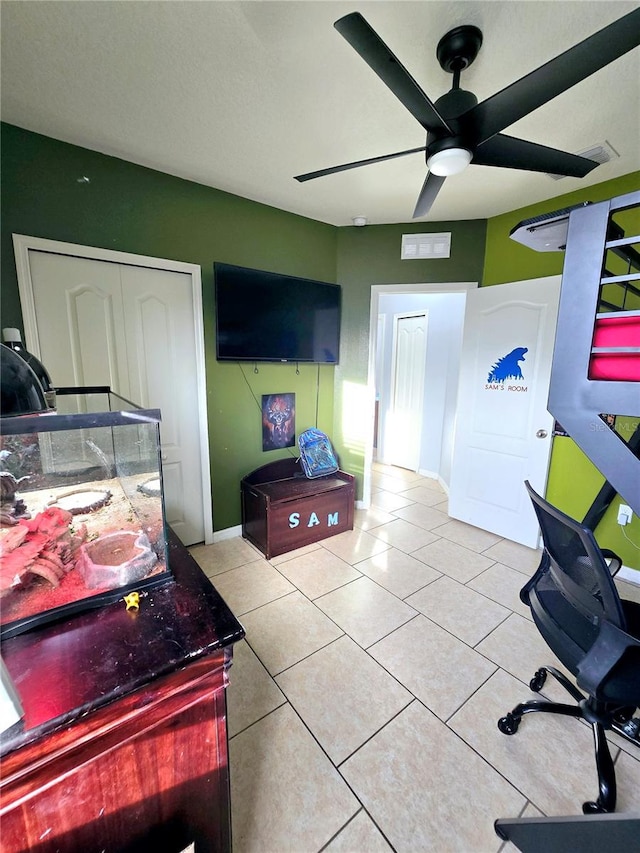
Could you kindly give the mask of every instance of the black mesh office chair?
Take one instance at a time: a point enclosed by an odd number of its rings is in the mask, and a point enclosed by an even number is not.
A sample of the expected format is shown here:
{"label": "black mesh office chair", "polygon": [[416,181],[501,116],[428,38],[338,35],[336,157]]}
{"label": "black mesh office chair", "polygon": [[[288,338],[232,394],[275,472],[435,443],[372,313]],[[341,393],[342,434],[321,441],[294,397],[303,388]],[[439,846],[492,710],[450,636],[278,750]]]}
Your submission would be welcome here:
{"label": "black mesh office chair", "polygon": [[640,747],[640,720],[633,715],[640,702],[640,604],[619,599],[611,574],[620,567],[620,560],[610,552],[599,549],[591,530],[561,512],[535,493],[527,481],[526,485],[540,524],[544,546],[543,558],[535,574],[521,590],[520,597],[530,608],[535,623],[547,644],[566,668],[575,676],[580,692],[566,676],[553,667],[541,667],[534,675],[529,687],[536,692],[541,690],[549,673],[575,698],[577,704],[565,704],[544,700],[531,700],[519,704],[497,723],[503,734],[514,735],[523,716],[531,712],[549,712],[583,719],[592,726],[599,783],[599,795],[596,801],[583,803],[583,813],[614,812],[616,802],[616,784],[614,768],[605,734],[605,730],[613,730]]}

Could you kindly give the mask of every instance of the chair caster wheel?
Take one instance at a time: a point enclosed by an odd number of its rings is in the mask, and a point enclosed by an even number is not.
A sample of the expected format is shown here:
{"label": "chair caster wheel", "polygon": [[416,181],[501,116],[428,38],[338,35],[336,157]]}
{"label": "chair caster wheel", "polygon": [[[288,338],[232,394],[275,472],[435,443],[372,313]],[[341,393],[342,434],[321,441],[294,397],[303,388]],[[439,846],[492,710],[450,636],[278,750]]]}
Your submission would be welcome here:
{"label": "chair caster wheel", "polygon": [[510,712],[504,717],[500,718],[497,724],[498,728],[503,734],[512,735],[516,733],[519,726],[520,720],[512,715]]}
{"label": "chair caster wheel", "polygon": [[601,806],[597,802],[591,801],[583,803],[582,810],[584,815],[593,814],[600,814],[607,813],[607,810]]}
{"label": "chair caster wheel", "polygon": [[546,682],[547,674],[546,670],[541,669],[536,672],[534,676],[531,680],[529,684],[530,689],[535,692],[539,692],[542,688]]}

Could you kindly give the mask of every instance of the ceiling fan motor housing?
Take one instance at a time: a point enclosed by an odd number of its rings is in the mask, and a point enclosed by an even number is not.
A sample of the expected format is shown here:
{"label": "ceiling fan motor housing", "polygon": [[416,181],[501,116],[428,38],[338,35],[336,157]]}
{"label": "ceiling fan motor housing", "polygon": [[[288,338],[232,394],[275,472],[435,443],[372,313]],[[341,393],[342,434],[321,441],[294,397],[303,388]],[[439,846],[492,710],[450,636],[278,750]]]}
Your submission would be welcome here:
{"label": "ceiling fan motor housing", "polygon": [[466,149],[472,151],[471,146],[465,143],[462,137],[454,136],[435,137],[430,132],[427,136],[427,144],[425,152],[425,158],[427,162],[435,154],[448,149]]}
{"label": "ceiling fan motor housing", "polygon": [[476,97],[472,92],[457,88],[449,91],[436,100],[434,104],[442,117],[446,120],[454,119],[461,115],[468,110],[477,105],[478,102]]}
{"label": "ceiling fan motor housing", "polygon": [[456,119],[478,104],[476,96],[471,92],[461,89],[453,89],[435,101],[434,105],[441,116],[445,119],[454,133],[448,134],[444,131],[428,131],[426,145],[426,160],[435,153],[450,148],[465,148],[472,151],[472,145],[459,130]]}

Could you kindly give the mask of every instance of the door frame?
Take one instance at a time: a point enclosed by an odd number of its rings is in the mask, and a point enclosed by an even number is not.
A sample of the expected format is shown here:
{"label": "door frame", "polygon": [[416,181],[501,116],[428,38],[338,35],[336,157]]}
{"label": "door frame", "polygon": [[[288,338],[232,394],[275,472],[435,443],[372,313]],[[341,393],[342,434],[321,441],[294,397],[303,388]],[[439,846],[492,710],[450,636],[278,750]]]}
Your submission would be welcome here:
{"label": "door frame", "polygon": [[466,293],[479,287],[479,281],[455,282],[371,285],[369,332],[369,352],[366,397],[367,409],[367,420],[369,427],[365,432],[362,508],[367,508],[371,505],[371,501],[374,443],[373,439],[375,416],[375,389],[376,349],[378,328],[377,319],[379,312],[379,297],[383,294],[393,294],[398,295],[409,294]]}
{"label": "door frame", "polygon": [[187,274],[191,277],[196,359],[197,407],[200,441],[201,477],[203,497],[203,514],[205,545],[214,542],[213,527],[209,444],[207,405],[201,267],[195,264],[147,256],[120,251],[87,246],[14,233],[13,240],[19,293],[23,317],[26,348],[39,358],[40,352],[29,252],[33,250],[88,259]]}

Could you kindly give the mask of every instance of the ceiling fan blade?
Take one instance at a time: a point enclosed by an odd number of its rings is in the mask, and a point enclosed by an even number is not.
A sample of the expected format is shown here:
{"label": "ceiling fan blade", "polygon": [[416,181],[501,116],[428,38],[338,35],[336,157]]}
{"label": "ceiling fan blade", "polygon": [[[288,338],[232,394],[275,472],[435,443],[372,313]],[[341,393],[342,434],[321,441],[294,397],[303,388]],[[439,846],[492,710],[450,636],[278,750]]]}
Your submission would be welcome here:
{"label": "ceiling fan blade", "polygon": [[445,177],[436,175],[432,172],[429,172],[424,182],[419,195],[413,215],[413,219],[426,215],[432,207],[437,195],[445,180]]}
{"label": "ceiling fan blade", "polygon": [[503,134],[497,134],[479,146],[474,153],[472,163],[476,165],[482,165],[541,172],[566,176],[583,177],[599,165],[597,161]]}
{"label": "ceiling fan blade", "polygon": [[355,168],[396,158],[410,154],[425,151],[427,146],[415,148],[395,153],[353,162],[332,167],[296,176],[294,178],[300,182],[303,182],[320,177]]}
{"label": "ceiling fan blade", "polygon": [[640,9],[636,9],[558,56],[468,111],[460,119],[466,131],[471,132],[477,144],[484,142],[507,127],[626,53],[640,44]]}
{"label": "ceiling fan blade", "polygon": [[349,43],[426,130],[451,132],[450,127],[418,84],[359,12],[355,12],[345,16],[334,23],[334,27]]}

